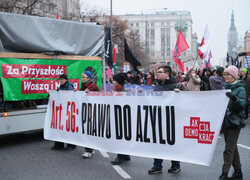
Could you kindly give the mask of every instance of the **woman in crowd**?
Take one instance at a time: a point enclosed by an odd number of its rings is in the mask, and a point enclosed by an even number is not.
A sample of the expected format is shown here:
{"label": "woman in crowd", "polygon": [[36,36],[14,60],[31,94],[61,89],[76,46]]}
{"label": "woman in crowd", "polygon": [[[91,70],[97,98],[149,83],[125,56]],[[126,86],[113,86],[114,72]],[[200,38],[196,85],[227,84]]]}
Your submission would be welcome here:
{"label": "woman in crowd", "polygon": [[185,90],[188,91],[200,91],[200,86],[201,80],[193,68],[191,68],[186,75],[185,80],[187,81],[187,85]]}
{"label": "woman in crowd", "polygon": [[245,90],[244,85],[241,81],[237,82],[238,76],[238,71],[237,67],[233,66],[229,66],[229,67],[225,69],[223,75],[225,80],[226,86],[225,84],[225,89],[230,89],[231,91],[232,92],[227,92],[226,94],[230,99],[228,106],[226,115],[223,122],[222,130],[223,128],[224,132],[225,146],[224,154],[223,152],[224,163],[222,169],[222,173],[220,177],[219,178],[220,180],[224,180],[228,179],[228,173],[231,166],[232,165],[234,169],[234,173],[230,179],[241,179],[243,178],[239,154],[237,147],[237,142],[239,137],[240,131],[240,127],[235,127],[228,119],[227,113],[228,115],[229,113],[234,114],[240,119],[242,118],[242,113],[244,116],[244,111],[246,103],[246,94]]}
{"label": "woman in crowd", "polygon": [[146,76],[145,86],[146,85],[155,85],[156,83],[154,75],[152,72],[148,72]]}

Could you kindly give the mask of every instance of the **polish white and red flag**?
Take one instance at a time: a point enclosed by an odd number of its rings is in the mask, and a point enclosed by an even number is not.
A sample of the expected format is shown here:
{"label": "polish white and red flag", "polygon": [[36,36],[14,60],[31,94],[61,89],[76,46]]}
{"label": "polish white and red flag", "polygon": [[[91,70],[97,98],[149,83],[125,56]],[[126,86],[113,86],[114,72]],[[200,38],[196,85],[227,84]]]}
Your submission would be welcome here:
{"label": "polish white and red flag", "polygon": [[208,28],[208,26],[207,24],[205,30],[200,46],[198,50],[198,53],[201,59],[204,59],[208,54],[210,49],[209,46],[209,40],[210,36]]}

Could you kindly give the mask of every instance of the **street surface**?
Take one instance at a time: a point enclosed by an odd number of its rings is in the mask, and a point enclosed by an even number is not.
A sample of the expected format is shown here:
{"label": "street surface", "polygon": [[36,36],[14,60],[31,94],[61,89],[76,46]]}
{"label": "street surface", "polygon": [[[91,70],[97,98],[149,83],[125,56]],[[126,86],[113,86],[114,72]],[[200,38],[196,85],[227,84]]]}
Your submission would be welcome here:
{"label": "street surface", "polygon": [[[100,180],[117,180],[122,179],[151,180],[216,180],[220,174],[223,161],[223,157],[224,143],[223,134],[220,134],[215,151],[212,162],[210,167],[185,163],[181,163],[181,172],[177,174],[170,174],[166,171],[170,166],[170,161],[164,161],[163,174],[150,175],[146,172],[152,167],[153,159],[138,157],[131,157],[131,161],[118,166],[111,166],[110,161],[114,159],[116,155],[111,153],[96,151],[94,156],[89,159],[83,159],[81,155],[85,148],[81,147],[78,147],[74,150],[68,150],[52,151],[50,147],[53,146],[53,142],[44,140],[42,132],[35,132],[31,133],[21,134],[0,137],[0,180],[60,180],[64,179],[71,180]],[[241,132],[238,142],[238,147],[241,159],[244,180],[250,180],[250,117],[248,120],[248,124]],[[230,176],[233,170],[231,169],[229,174]]]}

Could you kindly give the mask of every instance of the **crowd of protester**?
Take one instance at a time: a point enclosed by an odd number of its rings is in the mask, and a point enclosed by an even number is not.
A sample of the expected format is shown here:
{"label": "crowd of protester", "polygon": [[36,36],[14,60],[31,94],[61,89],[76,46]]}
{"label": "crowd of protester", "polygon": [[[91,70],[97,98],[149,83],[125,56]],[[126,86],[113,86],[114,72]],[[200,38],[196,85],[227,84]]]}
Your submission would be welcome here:
{"label": "crowd of protester", "polygon": [[[113,76],[108,76],[106,80],[106,84],[113,84],[114,90],[119,92],[126,91],[124,84],[149,85],[154,86],[154,91],[173,91],[177,92],[184,91],[206,91],[228,89],[232,90],[224,95],[230,98],[228,106],[222,127],[222,132],[224,133],[225,145],[223,156],[224,161],[222,169],[222,173],[219,177],[220,180],[233,179],[242,179],[243,177],[241,166],[239,153],[237,147],[237,143],[240,133],[241,127],[234,127],[228,122],[227,114],[233,114],[239,118],[248,118],[250,97],[250,69],[243,68],[239,71],[237,67],[233,66],[230,66],[226,68],[220,67],[216,69],[205,69],[201,71],[192,68],[186,73],[172,71],[171,66],[158,67],[156,75],[152,72],[142,73],[137,70],[130,71],[126,73],[119,73]],[[92,79],[92,75],[90,71],[85,71],[82,75],[81,91],[100,91],[100,90]],[[150,174],[162,173],[162,159],[154,159],[153,166],[148,172]],[[123,163],[126,161],[130,161],[130,155],[118,154],[116,158],[110,164],[117,165]],[[65,75],[60,75],[60,81],[61,85],[58,90],[68,89],[69,90],[73,90]],[[180,172],[180,161],[171,161],[171,166],[168,170],[169,173],[176,173]],[[85,151],[82,155],[83,158],[91,158],[94,154],[94,150],[86,147]],[[54,150],[63,148],[65,144],[56,142],[52,149]],[[228,173],[231,166],[234,168],[234,172],[230,178],[228,177]],[[76,148],[73,146],[68,144],[67,148]]]}

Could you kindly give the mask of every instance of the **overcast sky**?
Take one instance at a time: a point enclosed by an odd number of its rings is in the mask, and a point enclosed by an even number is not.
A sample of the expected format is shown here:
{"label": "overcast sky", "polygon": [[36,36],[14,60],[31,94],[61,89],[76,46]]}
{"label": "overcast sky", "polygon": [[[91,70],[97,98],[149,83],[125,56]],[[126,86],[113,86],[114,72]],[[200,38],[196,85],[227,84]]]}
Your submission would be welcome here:
{"label": "overcast sky", "polygon": [[[212,62],[214,65],[219,63],[219,59],[224,58],[227,52],[227,34],[230,26],[231,20],[231,14],[233,9],[235,16],[235,23],[238,33],[239,38],[244,38],[244,35],[247,30],[250,30],[250,0],[174,0],[176,1],[170,0],[113,0],[113,14],[116,15],[129,14],[133,13],[136,14],[140,14],[142,11],[166,8],[170,11],[178,11],[185,10],[190,11],[192,17],[193,23],[193,32],[197,32],[198,40],[200,42],[202,38],[206,24],[208,24],[209,29],[210,33],[210,44],[213,56]],[[105,10],[109,13],[110,4],[110,0],[82,0],[92,6],[98,7]]]}

